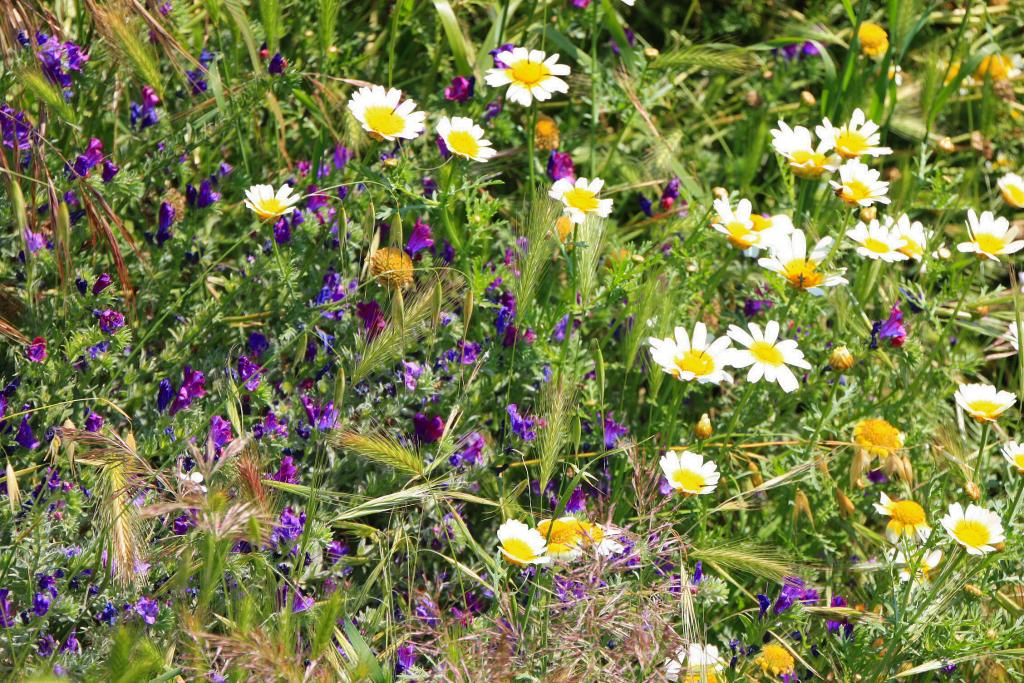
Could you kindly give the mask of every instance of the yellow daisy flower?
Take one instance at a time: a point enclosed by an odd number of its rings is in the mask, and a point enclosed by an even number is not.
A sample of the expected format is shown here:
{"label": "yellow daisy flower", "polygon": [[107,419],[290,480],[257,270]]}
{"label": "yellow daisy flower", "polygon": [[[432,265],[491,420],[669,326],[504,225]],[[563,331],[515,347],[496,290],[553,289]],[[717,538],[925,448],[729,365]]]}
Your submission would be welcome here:
{"label": "yellow daisy flower", "polygon": [[302,197],[292,194],[292,187],[284,183],[275,193],[273,186],[264,184],[251,186],[245,193],[246,198],[244,204],[247,208],[256,213],[259,218],[265,220],[276,218],[293,212],[296,205]]}
{"label": "yellow daisy flower", "polygon": [[504,68],[491,68],[485,76],[485,82],[492,87],[508,86],[507,96],[510,101],[529,107],[534,100],[543,101],[550,99],[554,92],[564,93],[568,91],[568,84],[559,76],[569,76],[570,66],[558,63],[558,54],[547,55],[541,50],[529,50],[523,47],[516,47],[509,51],[500,52],[495,56],[496,61],[508,65]]}
{"label": "yellow daisy flower", "polygon": [[863,22],[858,29],[858,39],[860,43],[862,53],[873,59],[879,59],[888,51],[889,45],[888,34],[882,26],[872,22]]}
{"label": "yellow daisy flower", "polygon": [[546,555],[546,544],[544,539],[538,531],[517,520],[509,520],[500,526],[497,532],[497,537],[500,544],[499,550],[506,560],[517,566],[523,566],[531,564],[545,564],[550,560]]}
{"label": "yellow daisy flower", "polygon": [[886,527],[886,537],[892,543],[897,543],[902,536],[911,539],[916,538],[922,543],[926,541],[932,528],[927,524],[925,511],[919,504],[911,500],[891,500],[883,491],[880,495],[880,502],[873,505],[878,513],[891,518]]}
{"label": "yellow daisy flower", "polygon": [[965,548],[967,553],[973,555],[982,555],[997,550],[997,545],[1005,541],[1004,531],[999,515],[992,511],[970,504],[966,510],[958,503],[952,503],[947,514],[940,522],[944,528],[955,541]]}
{"label": "yellow daisy flower", "polygon": [[990,385],[978,383],[971,384],[960,384],[955,394],[955,402],[974,419],[979,422],[995,421],[1008,409],[1016,403],[1016,396],[1010,392],[998,390]]}
{"label": "yellow daisy flower", "polygon": [[904,434],[886,420],[878,418],[863,419],[854,426],[854,441],[860,449],[876,457],[885,458],[894,454],[904,446]]}

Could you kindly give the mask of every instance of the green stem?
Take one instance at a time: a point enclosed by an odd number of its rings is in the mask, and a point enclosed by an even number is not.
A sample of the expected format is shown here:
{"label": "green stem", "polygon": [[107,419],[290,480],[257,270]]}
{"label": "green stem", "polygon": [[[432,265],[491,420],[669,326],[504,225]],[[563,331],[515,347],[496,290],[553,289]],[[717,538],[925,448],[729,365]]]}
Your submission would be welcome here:
{"label": "green stem", "polygon": [[529,121],[528,142],[529,191],[528,193],[530,206],[532,210],[535,198],[535,187],[536,183],[535,174],[535,140],[536,130],[537,108],[535,103],[531,110]]}
{"label": "green stem", "polygon": [[1011,524],[1016,516],[1017,509],[1024,491],[1024,473],[1018,477],[1019,481],[1017,491],[1012,503],[1006,510],[1003,521],[1004,533],[1008,532]]}
{"label": "green stem", "polygon": [[592,4],[591,21],[591,81],[590,85],[591,107],[591,118],[589,148],[589,171],[592,181],[596,168],[596,141],[598,112],[597,83],[600,72],[598,66],[597,54],[598,22],[598,8],[601,3],[595,0]]}
{"label": "green stem", "polygon": [[990,423],[986,422],[982,428],[982,435],[980,448],[976,460],[973,479],[974,478],[976,484],[980,474],[985,467],[987,458],[986,459],[987,446],[990,430]]}

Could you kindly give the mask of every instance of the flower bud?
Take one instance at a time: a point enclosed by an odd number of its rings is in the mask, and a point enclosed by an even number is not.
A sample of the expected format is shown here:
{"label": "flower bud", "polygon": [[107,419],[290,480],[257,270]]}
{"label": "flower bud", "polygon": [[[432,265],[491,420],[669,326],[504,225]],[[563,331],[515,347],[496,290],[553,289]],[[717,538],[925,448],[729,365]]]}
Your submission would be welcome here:
{"label": "flower bud", "polygon": [[876,206],[872,205],[860,209],[859,215],[861,222],[869,223],[877,217],[877,211]]}
{"label": "flower bud", "polygon": [[718,186],[712,187],[712,192],[715,198],[720,199],[728,199],[728,192],[725,188]]}
{"label": "flower bud", "polygon": [[814,94],[807,90],[803,90],[800,95],[802,103],[806,106],[811,107],[815,106],[817,103]]}
{"label": "flower bud", "polygon": [[841,489],[836,488],[835,495],[840,512],[842,516],[848,518],[853,516],[856,510],[854,505]]}
{"label": "flower bud", "polygon": [[964,491],[969,498],[974,501],[979,500],[980,496],[980,489],[978,485],[972,481],[968,481],[964,486]]}
{"label": "flower bud", "polygon": [[942,151],[948,153],[954,153],[957,149],[955,144],[949,136],[945,136],[938,143],[938,148]]}
{"label": "flower bud", "polygon": [[852,354],[846,346],[839,346],[833,350],[829,357],[829,365],[837,371],[844,372],[850,369],[854,364],[855,360]]}
{"label": "flower bud", "polygon": [[806,495],[799,487],[794,494],[792,517],[793,526],[796,527],[801,516],[805,516],[813,526],[813,517],[808,499]]}
{"label": "flower bud", "polygon": [[697,438],[703,440],[710,438],[713,434],[714,430],[708,414],[704,413],[694,427],[694,432]]}
{"label": "flower bud", "polygon": [[983,593],[981,589],[977,585],[973,584],[964,584],[964,590],[968,593],[976,597],[983,597]]}
{"label": "flower bud", "polygon": [[755,462],[751,461],[748,464],[748,470],[752,473],[751,480],[755,487],[762,485],[764,481],[759,468]]}
{"label": "flower bud", "polygon": [[644,50],[644,56],[650,59],[653,59],[659,56],[659,50],[653,47],[646,47]]}

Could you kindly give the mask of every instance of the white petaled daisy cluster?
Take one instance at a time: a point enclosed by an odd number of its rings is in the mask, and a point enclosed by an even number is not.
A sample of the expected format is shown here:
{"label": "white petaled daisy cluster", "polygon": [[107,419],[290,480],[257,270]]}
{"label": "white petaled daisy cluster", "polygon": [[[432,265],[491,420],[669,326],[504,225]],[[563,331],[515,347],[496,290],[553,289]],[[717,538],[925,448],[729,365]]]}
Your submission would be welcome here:
{"label": "white petaled daisy cluster", "polygon": [[543,101],[550,99],[554,93],[564,93],[568,91],[568,85],[561,77],[570,75],[570,66],[558,63],[558,54],[547,55],[541,50],[529,50],[523,47],[516,47],[509,51],[499,52],[495,57],[495,61],[507,65],[503,68],[490,68],[485,76],[485,82],[492,87],[508,86],[506,93],[509,100],[524,106],[530,106],[534,100]]}
{"label": "white petaled daisy cluster", "polygon": [[981,555],[997,550],[997,545],[1005,541],[1004,531],[999,515],[991,511],[970,503],[965,511],[959,502],[949,505],[948,514],[942,518],[941,524],[950,536],[965,549],[968,554]]}
{"label": "white petaled daisy cluster", "polygon": [[1012,254],[1024,248],[1024,240],[1014,240],[1018,233],[1017,228],[1011,227],[1007,219],[1003,217],[995,217],[991,211],[984,211],[979,218],[973,209],[969,209],[967,215],[967,222],[970,240],[957,245],[958,251],[965,253],[974,253],[980,258],[986,258],[993,261],[1000,261],[999,256]]}
{"label": "white petaled daisy cluster", "polygon": [[[796,390],[800,384],[789,366],[810,369],[795,340],[779,340],[780,324],[775,321],[767,321],[764,331],[757,323],[749,323],[747,331],[735,325],[730,326],[726,335],[716,338],[708,336],[706,325],[701,322],[695,324],[692,336],[682,327],[675,327],[674,337],[663,339],[652,337],[648,339],[651,349],[651,357],[664,371],[681,380],[715,384],[732,380],[732,375],[725,370],[729,367],[748,368],[747,381],[757,382],[762,379],[777,383],[787,393]],[[742,348],[731,347],[731,341],[736,341]]]}
{"label": "white petaled daisy cluster", "polygon": [[733,246],[743,250],[746,255],[757,256],[761,249],[768,248],[778,238],[791,233],[794,229],[791,219],[786,215],[764,216],[753,213],[751,201],[742,198],[734,211],[728,198],[718,198],[713,203],[717,220],[712,225],[715,230],[725,235]]}
{"label": "white petaled daisy cluster", "polygon": [[821,238],[808,255],[806,237],[802,230],[796,229],[790,235],[782,236],[771,245],[768,257],[763,257],[758,260],[759,265],[768,270],[782,275],[792,287],[806,291],[818,297],[824,294],[824,288],[846,284],[847,280],[843,276],[845,269],[839,269],[832,273],[823,272],[820,268],[832,249],[834,242],[831,237]]}
{"label": "white petaled daisy cluster", "polygon": [[413,139],[424,132],[426,113],[416,110],[416,103],[410,98],[402,99],[402,91],[394,88],[386,89],[378,84],[367,87],[361,87],[352,95],[347,105],[348,109],[365,130],[374,137],[382,140]]}
{"label": "white petaled daisy cluster", "polygon": [[688,495],[703,495],[712,493],[716,488],[720,475],[714,462],[704,460],[701,455],[687,450],[680,453],[671,450],[662,456],[659,462],[662,472],[670,487],[676,491]]}
{"label": "white petaled daisy cluster", "polygon": [[257,214],[260,219],[270,219],[289,214],[295,210],[295,206],[302,198],[293,194],[291,186],[285,184],[275,191],[272,185],[261,184],[250,187],[245,193],[244,205]]}
{"label": "white petaled daisy cluster", "polygon": [[592,180],[581,177],[574,182],[566,178],[560,179],[554,183],[549,192],[550,197],[562,203],[566,214],[574,224],[583,224],[589,215],[603,218],[609,217],[614,202],[610,199],[602,199],[599,195],[604,183],[599,177]]}

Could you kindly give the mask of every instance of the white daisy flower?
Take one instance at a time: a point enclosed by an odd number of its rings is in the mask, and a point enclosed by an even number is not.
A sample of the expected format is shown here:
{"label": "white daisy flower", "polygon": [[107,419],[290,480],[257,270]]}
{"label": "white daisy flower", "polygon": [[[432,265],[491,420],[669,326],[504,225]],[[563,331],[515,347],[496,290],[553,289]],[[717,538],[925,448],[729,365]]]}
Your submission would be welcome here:
{"label": "white daisy flower", "polygon": [[1024,178],[1017,174],[1013,173],[1008,173],[998,180],[998,186],[1004,201],[1011,207],[1020,209],[1024,208]]}
{"label": "white daisy flower", "polygon": [[1016,396],[1010,392],[999,390],[990,385],[979,383],[960,384],[955,394],[955,402],[977,422],[995,421],[1008,409],[1016,403]]}
{"label": "white daisy flower", "polygon": [[348,109],[370,135],[378,139],[392,141],[399,138],[412,139],[420,135],[425,129],[425,112],[416,111],[416,103],[411,99],[402,100],[402,91],[394,88],[386,89],[378,84],[367,87],[362,87],[353,93],[347,104]]}
{"label": "white daisy flower", "polygon": [[252,186],[246,190],[244,204],[247,208],[256,213],[259,218],[264,220],[278,217],[289,214],[295,210],[295,205],[300,201],[301,197],[293,194],[291,186],[284,184],[275,192],[273,185],[262,184]]}
{"label": "white daisy flower", "polygon": [[700,495],[713,493],[721,476],[714,462],[710,461],[705,461],[701,455],[687,450],[679,453],[670,450],[660,459],[659,464],[666,479],[673,489],[687,495]]}
{"label": "white daisy flower", "polygon": [[816,133],[821,140],[830,144],[840,156],[846,159],[857,159],[865,154],[876,157],[893,153],[891,148],[878,146],[880,142],[880,129],[878,125],[867,119],[863,111],[859,108],[854,110],[850,122],[837,128],[830,123],[829,118],[825,118],[820,126],[816,127]]}
{"label": "white daisy flower", "polygon": [[814,146],[811,132],[803,126],[790,127],[781,119],[778,123],[779,128],[771,131],[773,139],[772,144],[777,153],[786,158],[793,173],[802,178],[818,178],[826,172],[835,171],[839,164],[839,158],[832,153],[832,142],[823,140]]}
{"label": "white daisy flower", "polygon": [[820,296],[824,294],[823,288],[846,284],[847,280],[842,276],[846,269],[840,269],[833,273],[825,273],[819,270],[819,266],[826,259],[832,248],[834,242],[831,237],[825,237],[816,244],[808,256],[807,251],[806,236],[802,230],[796,229],[790,235],[782,236],[771,245],[769,257],[760,258],[758,262],[763,268],[782,275],[795,288],[802,289],[815,296]]}
{"label": "white daisy flower", "polygon": [[454,155],[480,162],[485,162],[494,156],[495,152],[490,141],[484,138],[484,130],[470,119],[465,117],[454,117],[450,119],[446,116],[441,118],[436,129],[448,150]]}
{"label": "white daisy flower", "polygon": [[901,214],[895,222],[889,215],[884,218],[884,225],[896,236],[903,239],[903,245],[898,250],[911,259],[920,261],[930,240],[934,234],[933,230],[927,232],[921,222],[917,221],[912,222],[906,214]]}
{"label": "white daisy flower", "polygon": [[686,683],[700,683],[705,680],[709,683],[716,683],[717,679],[716,672],[722,670],[724,666],[724,662],[719,653],[719,649],[713,645],[704,645],[700,643],[690,643],[687,649],[680,648],[676,653],[675,657],[666,661],[664,665],[666,678],[670,681],[680,681],[680,674],[686,674],[682,680]]}
{"label": "white daisy flower", "polygon": [[909,259],[901,250],[905,243],[904,239],[890,230],[891,218],[888,225],[883,225],[876,219],[867,224],[860,222],[845,234],[859,245],[855,251],[860,255],[873,260],[881,260],[889,263]]}
{"label": "white daisy flower", "polygon": [[888,554],[890,559],[899,569],[899,578],[901,582],[907,582],[913,579],[915,583],[921,584],[929,581],[931,572],[939,565],[943,554],[941,550],[935,549],[908,559],[905,553],[897,548],[891,548]]}
{"label": "white daisy flower", "polygon": [[563,203],[566,213],[575,224],[582,224],[588,215],[595,215],[605,219],[610,213],[614,202],[610,199],[600,199],[599,194],[604,182],[601,178],[591,180],[581,177],[574,182],[566,178],[561,179],[555,182],[549,192],[550,197]]}
{"label": "white daisy flower", "polygon": [[708,336],[706,325],[702,322],[696,322],[692,338],[684,327],[675,327],[674,338],[660,339],[652,337],[648,339],[651,349],[651,359],[666,372],[683,381],[695,380],[701,383],[719,384],[723,381],[732,382],[732,376],[724,369],[732,364],[732,351],[730,338],[724,335],[716,339]]}
{"label": "white daisy flower", "polygon": [[552,94],[557,92],[564,93],[569,89],[567,83],[559,77],[570,75],[570,66],[558,63],[558,53],[548,56],[541,50],[529,50],[523,47],[516,47],[509,51],[498,52],[495,59],[508,66],[504,68],[491,68],[485,76],[485,82],[492,87],[508,85],[507,96],[510,101],[529,107],[533,100],[544,101],[551,98]]}
{"label": "white daisy flower", "polygon": [[949,506],[948,514],[942,518],[941,523],[944,528],[955,541],[964,547],[967,553],[973,555],[981,555],[997,550],[995,546],[1005,541],[1004,531],[999,515],[992,511],[970,504],[965,512],[960,503],[954,503]]}
{"label": "white daisy flower", "polygon": [[927,523],[926,514],[921,505],[912,500],[903,500],[893,501],[883,491],[880,495],[880,501],[874,504],[875,510],[880,514],[891,518],[886,527],[886,537],[892,543],[897,543],[901,538],[916,539],[923,543],[928,539],[931,529]]}
{"label": "white daisy flower", "polygon": [[1024,446],[1016,441],[1009,441],[1002,447],[1001,452],[1006,461],[1017,470],[1018,474],[1024,475]]}
{"label": "white daisy flower", "polygon": [[870,206],[875,203],[889,204],[890,200],[885,196],[889,187],[889,182],[880,181],[880,171],[871,168],[857,160],[850,160],[838,168],[840,181],[830,180],[829,184],[835,189],[836,195],[849,205],[865,207]]}
{"label": "white daisy flower", "polygon": [[752,214],[752,206],[750,200],[740,199],[735,212],[727,198],[719,198],[714,201],[717,220],[711,227],[726,236],[732,245],[743,250],[746,255],[756,256],[762,248],[766,248],[779,236],[787,234],[793,231],[792,221],[787,216],[781,215],[769,217]]}
{"label": "white daisy flower", "polygon": [[810,365],[804,358],[803,352],[799,350],[795,340],[779,340],[780,324],[776,321],[767,321],[763,332],[757,323],[748,323],[748,331],[732,324],[728,330],[728,336],[744,348],[736,348],[733,352],[733,365],[737,368],[750,367],[746,379],[750,382],[757,382],[763,379],[770,382],[777,382],[786,393],[794,392],[799,386],[796,376],[788,366],[810,369]]}
{"label": "white daisy flower", "polygon": [[1019,234],[1017,228],[1011,227],[1006,217],[995,217],[991,211],[984,211],[979,218],[973,209],[969,209],[967,215],[970,241],[957,244],[958,251],[965,253],[974,253],[980,258],[987,258],[994,261],[999,261],[998,255],[1015,253],[1024,247],[1024,240],[1017,240],[1013,239]]}
{"label": "white daisy flower", "polygon": [[501,554],[511,563],[518,566],[523,566],[531,564],[544,564],[550,561],[546,554],[546,543],[544,538],[536,529],[532,529],[522,522],[513,519],[507,521],[500,526],[497,533]]}
{"label": "white daisy flower", "polygon": [[[1007,340],[1015,350],[1019,350],[1019,338],[1017,322],[1014,320],[1009,323],[1007,330],[1003,338]],[[1024,326],[1024,320],[1022,320],[1022,326]]]}

